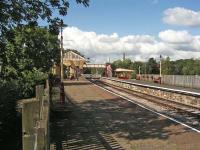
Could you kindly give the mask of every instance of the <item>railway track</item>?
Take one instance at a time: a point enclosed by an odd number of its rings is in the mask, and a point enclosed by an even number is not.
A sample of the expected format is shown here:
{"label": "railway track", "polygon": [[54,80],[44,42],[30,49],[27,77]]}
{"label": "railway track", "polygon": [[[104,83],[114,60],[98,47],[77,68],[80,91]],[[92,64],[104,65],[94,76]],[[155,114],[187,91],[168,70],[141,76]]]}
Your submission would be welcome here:
{"label": "railway track", "polygon": [[105,83],[99,80],[91,80],[91,82],[107,90],[122,96],[129,98],[131,98],[131,100],[150,109],[152,109],[155,111],[161,112],[169,116],[177,119],[195,128],[200,129],[200,110],[197,108],[169,100],[164,99],[160,98],[150,95],[123,88],[111,85],[112,84]]}

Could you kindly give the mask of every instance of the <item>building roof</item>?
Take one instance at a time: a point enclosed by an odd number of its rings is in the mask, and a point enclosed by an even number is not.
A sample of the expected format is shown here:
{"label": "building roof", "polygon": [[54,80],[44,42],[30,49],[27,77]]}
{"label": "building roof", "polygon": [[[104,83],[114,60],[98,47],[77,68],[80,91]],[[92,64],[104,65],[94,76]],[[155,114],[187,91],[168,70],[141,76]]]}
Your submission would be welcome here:
{"label": "building roof", "polygon": [[104,64],[86,64],[82,67],[87,68],[106,68],[106,65]]}
{"label": "building roof", "polygon": [[134,72],[134,70],[126,69],[122,68],[118,68],[114,71],[117,72]]}
{"label": "building roof", "polygon": [[77,53],[73,51],[70,50],[64,53],[64,60],[85,60],[86,62],[86,59],[84,57]]}

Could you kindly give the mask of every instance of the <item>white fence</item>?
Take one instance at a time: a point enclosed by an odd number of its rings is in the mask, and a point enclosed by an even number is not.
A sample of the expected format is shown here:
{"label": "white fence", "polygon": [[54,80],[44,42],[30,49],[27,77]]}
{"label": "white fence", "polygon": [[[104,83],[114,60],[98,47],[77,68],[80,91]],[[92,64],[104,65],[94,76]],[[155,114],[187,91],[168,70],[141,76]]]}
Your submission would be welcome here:
{"label": "white fence", "polygon": [[[199,88],[200,90],[200,76],[196,75],[162,75],[162,84],[166,84],[170,85],[186,87],[191,88]],[[141,75],[141,80],[151,81],[153,82],[160,76],[158,75],[153,74],[150,74],[146,75]]]}
{"label": "white fence", "polygon": [[187,87],[192,88],[200,88],[200,76],[194,75],[195,76],[191,75],[163,75],[162,79],[162,83],[165,84],[179,86]]}

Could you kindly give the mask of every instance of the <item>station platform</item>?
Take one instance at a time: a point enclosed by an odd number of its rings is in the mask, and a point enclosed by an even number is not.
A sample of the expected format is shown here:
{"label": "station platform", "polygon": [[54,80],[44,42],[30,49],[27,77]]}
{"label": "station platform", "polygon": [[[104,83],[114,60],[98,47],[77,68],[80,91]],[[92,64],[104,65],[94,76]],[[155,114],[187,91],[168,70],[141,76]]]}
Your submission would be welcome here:
{"label": "station platform", "polygon": [[68,81],[64,82],[65,88],[65,93],[68,98],[68,101],[66,109],[70,109],[65,113],[63,112],[62,116],[57,116],[51,120],[51,150],[63,150],[67,149],[72,150],[81,150],[92,149],[100,150],[109,149],[144,150],[184,150],[198,150],[200,146],[200,133],[194,131],[182,125],[144,109],[130,102],[123,99],[100,88],[85,79],[81,79],[80,81]]}
{"label": "station platform", "polygon": [[[200,89],[189,88],[177,86],[170,85],[164,84],[155,83],[147,81],[140,80],[130,79],[128,80],[124,80],[122,81],[127,81],[135,83],[147,85],[160,87],[167,88],[171,89],[180,90],[191,92],[193,92],[200,93]],[[123,79],[113,78],[114,79],[122,80]]]}

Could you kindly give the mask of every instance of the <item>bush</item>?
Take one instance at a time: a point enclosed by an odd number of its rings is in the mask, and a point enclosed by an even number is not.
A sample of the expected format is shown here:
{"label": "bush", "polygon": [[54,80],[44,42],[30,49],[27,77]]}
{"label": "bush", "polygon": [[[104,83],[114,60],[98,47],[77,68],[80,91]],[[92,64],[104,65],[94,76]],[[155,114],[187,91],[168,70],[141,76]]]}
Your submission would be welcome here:
{"label": "bush", "polygon": [[131,79],[136,79],[136,73],[135,72],[131,74]]}
{"label": "bush", "polygon": [[39,84],[45,84],[45,80],[47,79],[47,74],[43,73],[38,70],[34,69],[35,70],[31,71],[26,70],[21,73],[21,78],[20,76],[18,80],[18,84],[20,91],[20,95],[21,93],[20,97],[24,98],[28,98],[36,96],[35,95],[35,86]]}
{"label": "bush", "polygon": [[17,113],[16,108],[16,102],[19,97],[19,90],[17,84],[16,86],[16,82],[5,82],[0,81],[0,92],[1,90],[0,99],[0,141],[1,149],[16,149],[16,150],[21,148],[21,121],[20,117]]}
{"label": "bush", "polygon": [[39,70],[33,69],[32,71],[24,70],[19,76],[14,79],[10,78],[9,80],[0,80],[0,92],[1,90],[0,99],[0,144],[2,149],[13,149],[18,150],[16,149],[21,149],[22,130],[21,125],[21,116],[16,110],[16,106],[17,100],[23,99],[26,98],[35,97],[35,86],[38,84],[44,84],[46,79],[47,79],[47,74],[40,72]]}

